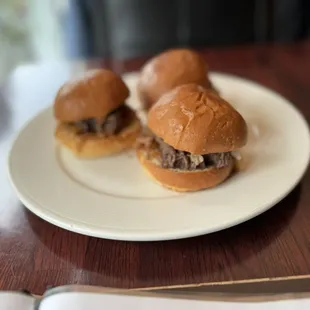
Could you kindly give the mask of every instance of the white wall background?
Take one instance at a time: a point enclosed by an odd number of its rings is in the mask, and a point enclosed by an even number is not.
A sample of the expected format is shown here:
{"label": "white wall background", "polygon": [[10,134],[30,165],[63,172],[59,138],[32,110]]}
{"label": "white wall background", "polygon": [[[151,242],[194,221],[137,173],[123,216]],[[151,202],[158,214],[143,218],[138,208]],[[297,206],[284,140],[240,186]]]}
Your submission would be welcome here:
{"label": "white wall background", "polygon": [[65,55],[63,41],[62,37],[63,35],[61,27],[61,17],[67,9],[68,4],[68,0],[28,0],[28,26],[30,43],[36,60],[43,61],[52,61],[64,59]]}
{"label": "white wall background", "polygon": [[18,66],[25,63],[57,61],[64,59],[64,45],[62,39],[61,18],[66,10],[68,4],[68,0],[0,0],[0,83],[2,83],[12,70]]}

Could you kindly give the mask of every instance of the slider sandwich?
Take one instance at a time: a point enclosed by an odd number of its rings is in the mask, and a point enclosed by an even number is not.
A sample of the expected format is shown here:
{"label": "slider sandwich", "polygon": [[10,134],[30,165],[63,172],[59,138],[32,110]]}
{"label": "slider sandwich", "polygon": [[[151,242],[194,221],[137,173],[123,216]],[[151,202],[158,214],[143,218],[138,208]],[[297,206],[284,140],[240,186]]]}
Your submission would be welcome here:
{"label": "slider sandwich", "polygon": [[137,86],[137,91],[143,109],[147,110],[165,93],[178,86],[185,84],[194,83],[202,86],[206,88],[214,88],[208,77],[208,68],[207,64],[201,55],[190,49],[184,48],[177,48],[168,50],[152,58],[145,64],[141,70]]}
{"label": "slider sandwich", "polygon": [[108,70],[100,69],[88,71],[83,77],[66,83],[59,89],[54,102],[54,115],[57,121],[57,126],[55,130],[55,136],[57,141],[63,146],[67,148],[77,156],[85,158],[94,158],[114,154],[120,152],[133,146],[141,130],[140,122],[135,113],[125,102],[129,95],[129,91],[126,85],[118,75]]}
{"label": "slider sandwich", "polygon": [[139,161],[152,178],[169,189],[182,192],[201,190],[216,186],[228,178],[234,170],[235,160],[232,152],[243,147],[247,141],[247,126],[245,120],[232,106],[213,91],[204,88],[196,84],[185,84],[176,88],[162,96],[159,100],[150,110],[148,116],[148,133],[140,137],[137,144],[137,154]]}

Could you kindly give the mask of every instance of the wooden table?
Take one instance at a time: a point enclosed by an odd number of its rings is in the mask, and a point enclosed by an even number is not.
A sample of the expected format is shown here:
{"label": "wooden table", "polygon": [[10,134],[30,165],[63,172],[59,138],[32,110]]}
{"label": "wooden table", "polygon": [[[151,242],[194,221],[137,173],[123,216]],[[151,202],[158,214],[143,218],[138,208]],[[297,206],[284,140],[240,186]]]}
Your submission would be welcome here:
{"label": "wooden table", "polygon": [[[213,284],[248,281],[262,279],[310,277],[310,172],[306,173],[302,182],[282,201],[268,212],[248,222],[228,230],[200,237],[184,240],[164,242],[120,242],[87,237],[63,230],[44,221],[27,211],[18,200],[8,183],[5,171],[6,152],[13,135],[23,123],[39,109],[49,103],[58,87],[72,72],[67,63],[50,65],[29,65],[16,68],[3,90],[3,99],[0,103],[0,158],[2,166],[0,178],[1,191],[0,198],[0,289],[14,289],[25,288],[35,293],[41,294],[47,286],[77,283],[123,288],[153,287],[202,283]],[[203,50],[212,70],[221,71],[239,75],[254,80],[279,92],[290,100],[310,119],[310,43],[305,42],[296,45],[245,47]],[[105,62],[119,72],[139,69],[144,59],[124,62],[116,61]],[[87,62],[87,66],[96,66],[98,61]]]}

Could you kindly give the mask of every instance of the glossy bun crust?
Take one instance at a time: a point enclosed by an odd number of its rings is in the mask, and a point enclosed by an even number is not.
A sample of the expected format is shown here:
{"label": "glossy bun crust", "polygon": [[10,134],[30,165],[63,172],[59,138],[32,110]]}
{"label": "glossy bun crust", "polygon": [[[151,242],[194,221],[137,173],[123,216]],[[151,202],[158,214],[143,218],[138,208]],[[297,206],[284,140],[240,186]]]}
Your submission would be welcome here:
{"label": "glossy bun crust", "polygon": [[103,118],[112,111],[119,107],[126,99],[129,95],[129,89],[118,75],[111,71],[103,69],[89,70],[81,77],[75,80],[66,82],[59,90],[54,101],[54,116],[58,121],[67,122],[73,122],[91,118]]}
{"label": "glossy bun crust", "polygon": [[203,170],[187,171],[178,170],[174,169],[170,169],[162,168],[152,157],[150,153],[142,148],[137,148],[137,156],[141,164],[148,174],[158,183],[165,187],[175,191],[182,192],[189,192],[201,190],[213,187],[218,185],[227,179],[231,174],[234,168],[234,159],[232,158],[228,165],[222,168],[211,167]]}
{"label": "glossy bun crust", "polygon": [[247,126],[245,121],[241,115],[227,102],[219,96],[213,90],[208,90],[196,84],[188,84],[177,87],[163,96],[150,110],[148,116],[148,126],[154,134],[161,138],[168,144],[176,149],[189,152],[193,154],[203,154],[223,152],[229,152],[242,147],[247,143]]}
{"label": "glossy bun crust", "polygon": [[181,48],[179,49],[172,49],[164,52],[154,57],[145,64],[141,71],[137,88],[138,94],[144,109],[149,109],[163,94],[177,86],[190,83],[196,83],[205,87],[208,88],[212,87],[211,83],[207,77],[208,69],[206,62],[198,53],[189,49]]}

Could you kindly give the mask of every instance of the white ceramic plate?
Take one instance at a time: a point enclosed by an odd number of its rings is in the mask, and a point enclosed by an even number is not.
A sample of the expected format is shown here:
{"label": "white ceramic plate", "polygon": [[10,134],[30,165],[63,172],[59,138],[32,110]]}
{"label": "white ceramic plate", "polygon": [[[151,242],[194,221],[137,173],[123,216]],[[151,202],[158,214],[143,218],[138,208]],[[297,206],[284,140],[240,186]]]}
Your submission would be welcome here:
{"label": "white ceramic plate", "polygon": [[[223,184],[213,189],[187,194],[179,194],[163,188],[152,181],[140,166],[133,152],[126,153],[109,158],[94,160],[78,160],[67,151],[55,146],[53,135],[54,123],[51,107],[42,112],[23,128],[16,139],[9,154],[9,173],[11,181],[20,199],[27,208],[40,217],[60,227],[83,234],[103,238],[123,240],[164,240],[181,238],[205,234],[231,227],[256,216],[270,208],[290,192],[303,176],[309,162],[310,146],[308,126],[301,114],[286,100],[273,92],[252,82],[237,77],[213,73],[211,79],[225,98],[229,100],[247,121],[250,131],[248,144],[242,151],[241,171]],[[124,77],[132,91],[129,103],[135,108],[138,103],[135,92],[136,74],[129,74]]]}

